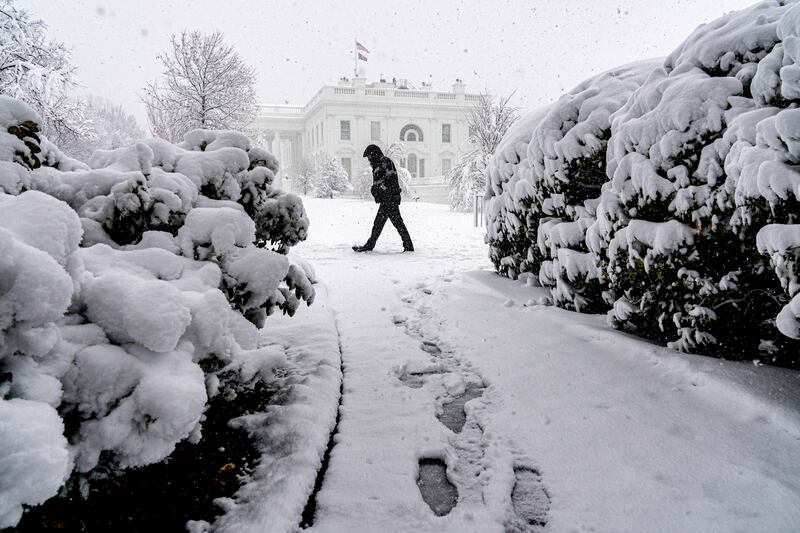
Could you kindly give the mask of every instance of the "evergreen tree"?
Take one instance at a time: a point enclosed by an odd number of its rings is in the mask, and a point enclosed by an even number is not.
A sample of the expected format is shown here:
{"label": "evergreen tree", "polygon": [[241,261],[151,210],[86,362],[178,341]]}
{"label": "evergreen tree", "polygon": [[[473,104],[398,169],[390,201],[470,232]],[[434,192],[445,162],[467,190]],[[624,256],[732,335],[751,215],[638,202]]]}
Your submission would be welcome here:
{"label": "evergreen tree", "polygon": [[314,183],[314,187],[315,195],[320,198],[332,198],[347,190],[349,186],[349,181],[347,173],[336,158],[329,157],[322,160],[317,168]]}
{"label": "evergreen tree", "polygon": [[296,191],[306,195],[313,189],[315,174],[315,166],[313,161],[309,157],[304,157],[301,161],[293,183],[293,189]]}

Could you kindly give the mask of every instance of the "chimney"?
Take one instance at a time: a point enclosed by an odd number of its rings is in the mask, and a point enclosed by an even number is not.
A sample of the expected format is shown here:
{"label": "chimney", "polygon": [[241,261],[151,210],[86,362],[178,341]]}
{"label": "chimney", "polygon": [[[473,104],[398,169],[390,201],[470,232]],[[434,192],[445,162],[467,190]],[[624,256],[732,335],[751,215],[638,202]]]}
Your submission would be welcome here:
{"label": "chimney", "polygon": [[452,91],[456,96],[456,100],[461,101],[465,100],[465,90],[466,86],[461,79],[456,79],[456,82],[452,86]]}

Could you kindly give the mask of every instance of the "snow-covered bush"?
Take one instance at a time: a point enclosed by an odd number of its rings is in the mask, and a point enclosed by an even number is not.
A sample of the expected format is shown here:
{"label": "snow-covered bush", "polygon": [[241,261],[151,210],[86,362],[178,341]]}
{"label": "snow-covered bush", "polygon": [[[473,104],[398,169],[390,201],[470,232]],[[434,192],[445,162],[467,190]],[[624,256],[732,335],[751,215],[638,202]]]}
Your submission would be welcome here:
{"label": "snow-covered bush", "polygon": [[741,358],[755,358],[790,366],[800,365],[798,279],[800,164],[800,2],[769,0],[701,26],[659,66],[641,64],[589,80],[547,109],[531,113],[507,134],[487,168],[487,240],[497,271],[511,277],[538,271],[540,283],[551,288],[556,304],[589,312],[609,305],[610,324],[665,342],[676,349]]}
{"label": "snow-covered bush", "polygon": [[655,62],[643,62],[608,71],[583,82],[552,105],[547,114],[534,130],[528,149],[533,193],[541,218],[529,217],[528,231],[536,234],[535,249],[529,252],[530,266],[542,285],[549,288],[556,305],[577,311],[592,312],[602,311],[605,305],[601,296],[604,289],[601,274],[585,243],[586,230],[594,221],[595,209],[602,185],[606,182],[606,145],[611,133],[612,118],[656,66]]}
{"label": "snow-covered bush", "polygon": [[[611,115],[625,103],[633,90],[639,86],[654,64],[645,62],[615,69],[585,81],[550,106],[530,113],[516,123],[498,146],[485,171],[489,181],[485,198],[487,213],[487,233],[491,257],[499,272],[513,278],[522,273],[531,273],[542,278],[545,285],[553,289],[556,301],[566,307],[588,310],[596,304],[597,280],[586,253],[583,236],[594,214],[594,205],[583,204],[599,196],[601,184],[605,182],[605,150],[611,127]],[[557,260],[561,249],[561,254],[564,261]],[[549,230],[555,231],[551,240]]]}
{"label": "snow-covered bush", "polygon": [[[757,357],[782,364],[798,364],[799,345],[777,331],[774,318],[781,312],[782,329],[794,331],[785,319],[791,312],[792,283],[785,275],[797,244],[790,229],[764,226],[768,224],[798,224],[799,148],[800,128],[795,108],[800,100],[800,40],[800,3],[767,1],[699,27],[649,78],[615,117],[609,144],[607,173],[613,180],[604,190],[588,242],[610,281],[611,323],[666,342],[676,349],[747,358]],[[784,285],[784,291],[770,264],[770,258]],[[764,228],[760,244],[755,236]]]}
{"label": "snow-covered bush", "polygon": [[487,186],[484,198],[485,220],[487,233],[485,239],[489,247],[489,256],[498,273],[514,279],[523,272],[535,272],[531,264],[535,259],[531,256],[536,238],[536,230],[541,211],[535,198],[531,180],[531,164],[528,158],[528,147],[534,130],[546,115],[548,108],[544,107],[529,113],[520,119],[510,128],[497,147],[486,169]]}
{"label": "snow-covered bush", "polygon": [[[270,153],[251,147],[247,138],[234,132],[193,131],[179,147],[162,140],[148,140],[127,148],[98,152],[91,158],[91,168],[68,158],[38,133],[39,118],[25,103],[0,96],[0,528],[17,524],[24,505],[35,505],[54,495],[72,472],[87,473],[98,467],[136,467],[164,459],[180,440],[201,438],[203,412],[223,379],[247,383],[268,379],[284,359],[281,353],[257,346],[257,328],[275,308],[291,314],[302,301],[314,301],[314,271],[300,259],[284,254],[304,237],[308,222],[299,199],[271,188],[277,162]],[[258,245],[274,244],[278,252]]]}

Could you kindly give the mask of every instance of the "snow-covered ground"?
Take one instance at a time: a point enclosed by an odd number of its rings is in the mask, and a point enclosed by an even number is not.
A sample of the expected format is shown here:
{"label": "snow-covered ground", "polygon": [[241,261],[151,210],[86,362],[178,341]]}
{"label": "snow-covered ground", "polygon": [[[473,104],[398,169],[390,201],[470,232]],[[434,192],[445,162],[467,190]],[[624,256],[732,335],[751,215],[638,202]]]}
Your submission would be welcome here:
{"label": "snow-covered ground", "polygon": [[[797,531],[800,512],[800,372],[680,354],[609,329],[603,316],[582,315],[535,304],[545,292],[493,274],[480,228],[473,228],[471,215],[449,212],[445,206],[405,203],[400,208],[418,251],[405,255],[398,235],[388,223],[374,253],[355,254],[350,245],[367,240],[376,204],[352,200],[320,200],[304,199],[311,223],[309,239],[295,249],[315,266],[337,320],[344,372],[343,399],[334,447],[321,489],[312,532],[429,531]],[[420,459],[444,459],[450,480],[459,492],[458,505],[446,516],[436,516],[423,500],[417,484]],[[478,397],[466,403],[467,420],[456,434],[436,419],[465,391]],[[301,308],[295,320],[310,312]]]}

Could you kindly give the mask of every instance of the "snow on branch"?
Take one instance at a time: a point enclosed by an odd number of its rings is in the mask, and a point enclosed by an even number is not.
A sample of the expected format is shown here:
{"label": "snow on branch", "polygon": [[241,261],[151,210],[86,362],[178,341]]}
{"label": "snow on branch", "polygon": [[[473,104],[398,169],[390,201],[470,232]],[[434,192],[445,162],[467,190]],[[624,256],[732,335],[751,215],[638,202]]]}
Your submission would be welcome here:
{"label": "snow on branch", "polygon": [[171,36],[171,48],[159,57],[164,69],[162,78],[150,83],[145,87],[142,99],[146,105],[150,127],[154,135],[177,143],[185,133],[193,129],[243,129],[255,118],[256,106],[254,86],[255,80],[255,70],[245,64],[232,46],[225,44],[221,33],[215,32],[209,34],[183,31],[180,35]]}

